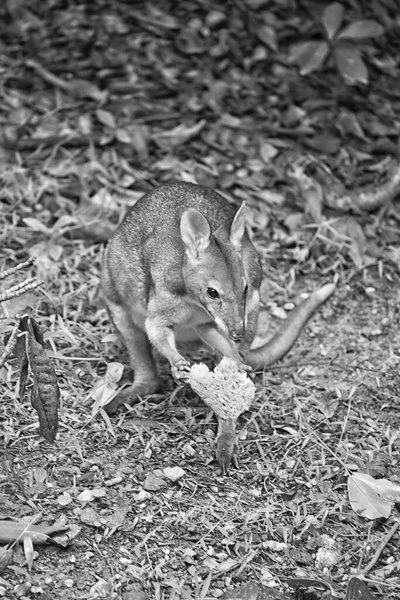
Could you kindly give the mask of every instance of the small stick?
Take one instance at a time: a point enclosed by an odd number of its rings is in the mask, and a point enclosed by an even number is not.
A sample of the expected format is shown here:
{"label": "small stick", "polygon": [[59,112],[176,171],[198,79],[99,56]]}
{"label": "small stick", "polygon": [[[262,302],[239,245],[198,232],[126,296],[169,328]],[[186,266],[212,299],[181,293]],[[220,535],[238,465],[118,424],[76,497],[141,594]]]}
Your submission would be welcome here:
{"label": "small stick", "polygon": [[399,527],[400,521],[396,520],[392,527],[380,544],[371,560],[367,565],[361,572],[361,575],[365,575],[370,572],[377,562],[380,556],[384,549]]}
{"label": "small stick", "polygon": [[15,266],[3,272],[0,272],[0,280],[2,280],[14,273],[29,266],[34,263],[35,259],[36,258],[32,256],[27,260],[26,261]]}

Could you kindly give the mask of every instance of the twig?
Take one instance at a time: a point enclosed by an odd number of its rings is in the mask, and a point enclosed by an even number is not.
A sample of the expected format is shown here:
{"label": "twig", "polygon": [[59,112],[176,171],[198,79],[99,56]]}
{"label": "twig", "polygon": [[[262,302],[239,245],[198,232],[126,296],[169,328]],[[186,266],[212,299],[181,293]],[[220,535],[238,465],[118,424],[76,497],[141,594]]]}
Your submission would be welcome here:
{"label": "twig", "polygon": [[34,60],[30,59],[26,60],[26,65],[34,70],[43,80],[52,85],[61,89],[65,92],[68,92],[69,87],[69,83],[58,77],[46,69],[41,65]]}
{"label": "twig", "polygon": [[35,257],[31,256],[28,260],[0,273],[0,280],[2,280],[20,270],[25,268],[29,266],[35,262]]}
{"label": "twig", "polygon": [[361,571],[361,575],[365,575],[370,572],[377,562],[381,554],[390,540],[398,529],[400,524],[400,520],[396,520],[392,527],[382,541],[371,560],[365,568]]}
{"label": "twig", "polygon": [[12,140],[5,137],[0,137],[1,144],[8,149],[13,150],[34,150],[42,146],[49,147],[53,147],[60,145],[71,147],[81,147],[90,145],[92,142],[96,145],[100,144],[100,141],[96,141],[95,137],[85,136],[55,135],[52,135],[41,138],[36,138],[17,140]]}

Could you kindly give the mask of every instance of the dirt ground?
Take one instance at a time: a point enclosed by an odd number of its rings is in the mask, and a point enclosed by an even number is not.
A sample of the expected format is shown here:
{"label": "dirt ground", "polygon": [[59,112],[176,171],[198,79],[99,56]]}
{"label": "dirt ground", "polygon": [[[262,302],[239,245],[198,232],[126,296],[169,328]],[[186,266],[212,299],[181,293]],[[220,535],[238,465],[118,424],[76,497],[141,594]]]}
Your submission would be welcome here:
{"label": "dirt ground", "polygon": [[[367,518],[355,510],[349,496],[349,477],[359,473],[400,486],[400,389],[399,232],[396,201],[387,201],[375,212],[339,212],[321,203],[319,221],[286,172],[293,159],[312,153],[352,190],[383,180],[400,132],[400,95],[390,75],[371,69],[371,82],[364,88],[345,86],[332,67],[305,79],[283,59],[296,18],[308,20],[318,4],[307,3],[308,11],[281,3],[273,9],[257,2],[231,2],[217,11],[210,2],[185,2],[175,9],[169,2],[101,3],[97,12],[85,2],[70,4],[56,1],[24,7],[16,13],[0,7],[1,66],[5,82],[1,92],[2,143],[0,237],[0,273],[35,255],[36,263],[0,282],[0,294],[13,285],[35,275],[43,285],[0,304],[0,355],[16,315],[30,311],[43,333],[46,351],[54,366],[60,391],[59,429],[54,443],[40,437],[38,417],[30,402],[32,377],[23,398],[19,397],[20,362],[11,356],[0,370],[0,413],[2,448],[0,455],[0,540],[5,549],[5,522],[14,519],[60,526],[61,531],[53,544],[14,544],[12,559],[0,572],[0,599],[62,599],[181,600],[225,598],[269,600],[394,600],[400,597],[399,497],[392,493],[389,517]],[[160,364],[166,393],[144,399],[125,414],[92,413],[111,362],[125,367],[119,386],[132,379],[123,345],[114,332],[97,289],[104,244],[129,206],[154,184],[176,179],[192,180],[218,189],[238,203],[248,200],[250,224],[264,267],[262,334],[278,329],[294,303],[321,285],[337,277],[337,291],[314,316],[287,357],[256,377],[257,393],[252,409],[240,417],[240,466],[222,477],[214,458],[215,416],[188,387],[175,385],[165,362]],[[257,19],[272,11],[281,41],[279,53],[258,59],[263,47],[255,32]],[[60,88],[27,63],[32,57],[62,80],[78,76],[85,96]],[[191,27],[195,18],[208,26],[222,18],[219,37],[185,36],[177,25]],[[354,137],[333,125],[345,109],[363,126],[363,136]],[[307,139],[290,123],[296,111],[309,119]],[[213,363],[214,357],[202,352],[190,358]],[[327,239],[326,230],[337,225],[335,238]],[[224,51],[225,30],[234,39]],[[372,115],[381,128],[367,128]],[[243,31],[243,10],[249,16]]]}

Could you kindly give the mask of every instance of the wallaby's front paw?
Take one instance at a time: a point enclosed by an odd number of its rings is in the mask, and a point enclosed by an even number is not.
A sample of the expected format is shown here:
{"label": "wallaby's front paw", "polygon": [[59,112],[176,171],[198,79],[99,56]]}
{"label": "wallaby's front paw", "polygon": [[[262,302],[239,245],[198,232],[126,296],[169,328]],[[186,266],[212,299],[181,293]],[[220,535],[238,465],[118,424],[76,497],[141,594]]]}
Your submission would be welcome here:
{"label": "wallaby's front paw", "polygon": [[190,370],[191,366],[189,362],[185,359],[181,357],[171,368],[171,372],[174,379],[177,383],[180,383],[186,379]]}
{"label": "wallaby's front paw", "polygon": [[253,369],[250,365],[247,365],[246,363],[240,362],[242,363],[238,363],[238,370],[243,373],[246,373],[249,378],[253,381],[254,381],[255,377],[255,373]]}
{"label": "wallaby's front paw", "polygon": [[249,372],[253,372],[253,368],[249,365],[243,362],[239,362],[241,363],[238,363],[238,367],[239,371],[248,373]]}

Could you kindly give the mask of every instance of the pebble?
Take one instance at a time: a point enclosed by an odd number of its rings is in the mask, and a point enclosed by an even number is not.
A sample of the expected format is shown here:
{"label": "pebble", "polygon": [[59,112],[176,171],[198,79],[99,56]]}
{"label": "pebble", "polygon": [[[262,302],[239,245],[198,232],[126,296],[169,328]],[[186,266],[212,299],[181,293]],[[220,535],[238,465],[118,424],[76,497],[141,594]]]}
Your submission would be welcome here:
{"label": "pebble", "polygon": [[294,309],[295,305],[293,302],[288,302],[284,304],[283,307],[286,311],[290,311]]}
{"label": "pebble", "polygon": [[83,461],[80,466],[80,470],[83,472],[85,472],[89,471],[92,466],[92,463],[88,461]]}

